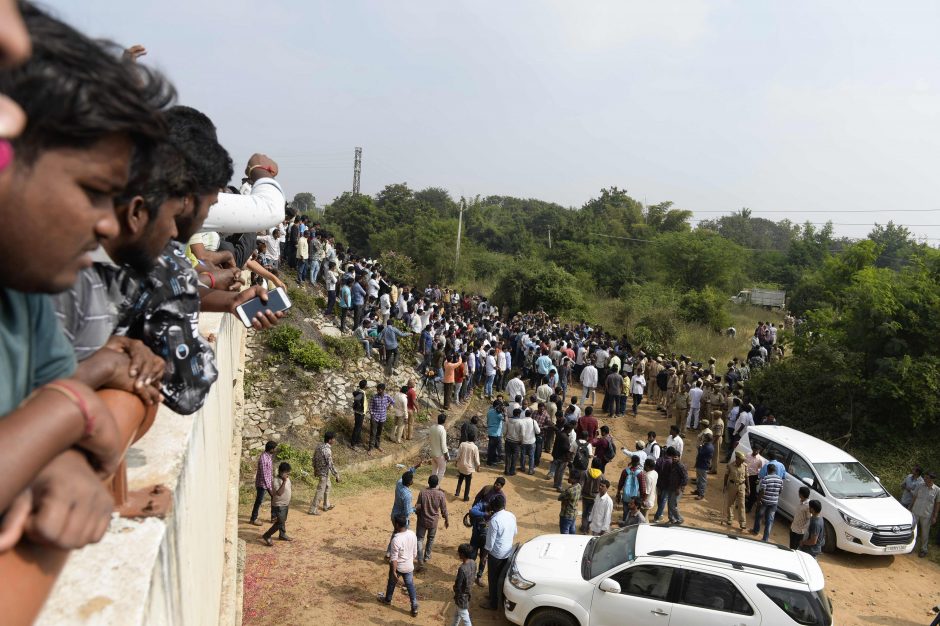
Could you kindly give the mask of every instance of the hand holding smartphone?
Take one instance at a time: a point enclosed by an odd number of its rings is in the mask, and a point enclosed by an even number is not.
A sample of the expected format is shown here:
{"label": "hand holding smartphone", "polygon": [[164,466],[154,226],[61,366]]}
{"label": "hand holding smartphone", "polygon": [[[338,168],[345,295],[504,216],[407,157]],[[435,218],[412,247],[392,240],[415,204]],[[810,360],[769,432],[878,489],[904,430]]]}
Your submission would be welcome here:
{"label": "hand holding smartphone", "polygon": [[236,313],[244,325],[248,328],[252,328],[252,321],[258,313],[268,310],[274,313],[282,312],[291,308],[292,304],[284,289],[280,287],[267,293],[267,302],[263,302],[260,297],[255,297],[236,307]]}

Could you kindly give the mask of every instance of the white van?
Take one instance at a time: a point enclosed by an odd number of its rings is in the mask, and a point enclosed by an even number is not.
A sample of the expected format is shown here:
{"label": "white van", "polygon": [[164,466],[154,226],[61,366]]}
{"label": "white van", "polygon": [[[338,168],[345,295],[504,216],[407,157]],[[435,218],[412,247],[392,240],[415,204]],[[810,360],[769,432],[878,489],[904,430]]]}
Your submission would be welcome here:
{"label": "white van", "polygon": [[857,554],[908,554],[914,549],[916,537],[912,514],[884,489],[879,480],[860,462],[844,451],[819,439],[785,426],[756,426],[748,428],[736,449],[750,455],[753,445],[760,444],[765,459],[775,455],[787,469],[777,511],[792,519],[799,502],[798,489],[805,484],[811,488],[810,498],[821,501],[825,528],[825,552],[833,552],[837,548]]}

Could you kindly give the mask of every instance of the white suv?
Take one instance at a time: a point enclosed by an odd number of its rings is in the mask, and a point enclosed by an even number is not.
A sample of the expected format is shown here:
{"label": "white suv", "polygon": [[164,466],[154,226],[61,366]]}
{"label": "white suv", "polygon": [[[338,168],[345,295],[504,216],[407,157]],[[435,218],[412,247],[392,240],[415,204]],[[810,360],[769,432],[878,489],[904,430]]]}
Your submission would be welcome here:
{"label": "white suv", "polygon": [[785,426],[757,426],[749,428],[737,447],[748,455],[756,442],[762,447],[764,457],[776,456],[787,470],[777,510],[791,520],[799,503],[798,489],[805,484],[811,491],[810,498],[820,500],[825,530],[824,552],[833,552],[838,548],[852,553],[879,555],[886,554],[906,554],[914,549],[916,537],[912,514],[884,489],[880,482],[865,466],[843,450],[800,431]]}
{"label": "white suv", "polygon": [[792,624],[831,626],[831,604],[823,591],[824,577],[816,561],[808,554],[730,534],[666,525],[631,526],[597,537],[578,535],[543,535],[515,548],[503,588],[505,615],[513,623],[528,626],[671,626],[765,625],[774,626]]}

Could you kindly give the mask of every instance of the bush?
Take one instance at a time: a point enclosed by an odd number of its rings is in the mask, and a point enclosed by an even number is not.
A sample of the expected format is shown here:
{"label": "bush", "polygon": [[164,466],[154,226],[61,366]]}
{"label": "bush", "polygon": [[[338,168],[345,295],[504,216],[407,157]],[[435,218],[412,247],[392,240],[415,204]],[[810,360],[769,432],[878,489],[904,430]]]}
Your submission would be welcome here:
{"label": "bush", "polygon": [[407,285],[414,285],[417,281],[417,272],[416,265],[413,259],[407,255],[395,252],[390,250],[386,250],[380,255],[378,260],[382,267],[384,273],[388,275],[392,280],[400,282]]}
{"label": "bush", "polygon": [[550,315],[583,313],[585,305],[575,277],[554,263],[525,259],[518,259],[504,270],[496,286],[492,299],[506,313],[513,314],[518,311],[526,311],[542,308]]}
{"label": "bush", "polygon": [[323,369],[333,369],[339,367],[340,363],[339,359],[328,353],[324,349],[314,342],[305,340],[301,340],[292,345],[289,350],[289,354],[292,360],[298,365],[309,371],[319,371]]}
{"label": "bush", "polygon": [[665,310],[657,312],[652,312],[639,319],[634,327],[633,336],[636,343],[645,347],[647,352],[655,353],[664,351],[674,342],[678,335],[678,326],[672,311]]}
{"label": "bush", "polygon": [[[277,462],[286,461],[291,465],[291,475],[294,480],[299,479],[309,485],[314,485],[314,471],[311,452],[304,449],[295,448],[285,443],[280,443],[277,452]],[[273,466],[277,469],[277,463]]]}
{"label": "bush", "polygon": [[357,359],[362,353],[362,347],[357,339],[350,337],[334,337],[324,335],[323,338],[325,346],[329,352],[343,360],[350,359]]}
{"label": "bush", "polygon": [[275,352],[288,353],[292,345],[301,339],[303,333],[299,328],[285,324],[281,324],[265,331],[265,342],[267,346]]}
{"label": "bush", "polygon": [[287,354],[293,363],[309,371],[316,371],[335,368],[340,365],[340,361],[314,342],[302,338],[302,332],[299,328],[285,324],[282,324],[266,331],[265,344],[275,352]]}
{"label": "bush", "polygon": [[321,305],[318,301],[322,301],[323,299],[310,294],[303,289],[298,287],[288,289],[288,296],[290,299],[293,307],[305,313],[310,313],[325,308],[325,300]]}
{"label": "bush", "polygon": [[679,316],[686,321],[703,324],[715,331],[720,331],[731,325],[731,318],[727,308],[727,301],[722,293],[710,286],[700,290],[689,291],[681,297],[679,308]]}

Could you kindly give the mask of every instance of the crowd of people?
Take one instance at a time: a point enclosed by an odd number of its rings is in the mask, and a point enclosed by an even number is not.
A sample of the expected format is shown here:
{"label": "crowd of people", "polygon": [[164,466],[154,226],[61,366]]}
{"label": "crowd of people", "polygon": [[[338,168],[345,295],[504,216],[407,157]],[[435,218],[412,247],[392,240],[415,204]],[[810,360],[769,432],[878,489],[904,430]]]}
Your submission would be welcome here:
{"label": "crowd of people", "polygon": [[[459,545],[454,624],[469,623],[470,580],[482,587],[486,571],[488,594],[481,606],[492,610],[499,606],[498,582],[507,564],[517,527],[502,487],[519,471],[532,475],[549,454],[546,475],[559,500],[559,532],[600,535],[620,526],[653,522],[685,523],[680,508],[683,494],[705,499],[709,478],[724,464],[722,522],[743,531],[769,541],[785,469],[779,458],[765,458],[757,445],[749,455],[733,451],[750,426],[777,423],[769,409],[744,391],[752,370],[782,356],[775,325],[762,322],[755,328],[747,358],[734,358],[720,370],[714,358],[698,362],[685,355],[650,354],[586,322],[566,325],[540,311],[504,316],[484,297],[461,294],[430,284],[423,290],[393,281],[378,263],[359,258],[330,241],[330,248],[344,273],[342,280],[323,280],[324,286],[343,285],[341,295],[330,294],[329,302],[352,303],[354,336],[363,343],[364,355],[395,362],[401,338],[412,336],[417,353],[416,377],[439,390],[441,412],[428,434],[431,474],[413,505],[414,466],[403,473],[396,485],[388,556],[388,585],[378,601],[391,603],[398,581],[409,594],[413,616],[418,610],[414,578],[430,559],[439,523],[450,526],[444,482],[448,460],[454,462],[454,497],[469,503],[473,477],[483,463],[504,474],[475,494],[465,521],[470,528],[469,542]],[[370,425],[368,450],[381,446],[383,424],[394,411],[394,442],[411,433],[418,402],[414,378],[391,396],[380,383],[371,394],[364,380],[354,391],[354,432],[350,445],[357,446],[367,413]],[[825,544],[820,504],[804,487],[799,511],[790,528],[790,546],[818,557]],[[631,446],[618,446],[603,420],[637,415],[643,401],[658,411],[668,434],[662,441],[654,430]],[[471,416],[460,424],[457,451],[448,450],[447,412],[475,395],[489,404],[486,414]],[[613,490],[613,477],[604,473],[620,449],[629,459]],[[317,468],[318,494],[328,493],[333,461]],[[326,458],[330,440],[317,448],[315,459]],[[414,532],[410,529],[412,516],[418,516]]]}
{"label": "crowd of people", "polygon": [[[19,443],[2,460],[6,478],[0,486],[0,551],[8,551],[24,537],[38,544],[72,550],[100,540],[111,522],[115,502],[105,481],[116,472],[128,445],[118,428],[124,418],[99,391],[117,390],[144,409],[162,404],[179,414],[192,414],[202,406],[217,377],[213,345],[198,332],[201,312],[235,313],[238,306],[252,299],[268,300],[264,287],[243,288],[243,270],[248,269],[256,233],[282,221],[286,207],[276,163],[261,153],[251,156],[244,169],[244,191],[226,188],[235,168],[208,115],[178,103],[170,80],[143,64],[144,47],[123,48],[88,37],[30,3],[1,0],[0,43],[0,211],[4,238],[45,242],[43,254],[23,254],[0,288],[0,436]],[[273,487],[279,509],[289,500],[288,467],[282,466]],[[282,316],[263,307],[249,322],[257,329],[272,327]]]}

